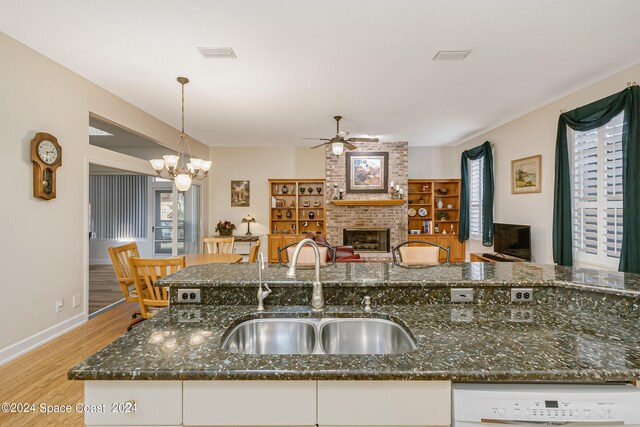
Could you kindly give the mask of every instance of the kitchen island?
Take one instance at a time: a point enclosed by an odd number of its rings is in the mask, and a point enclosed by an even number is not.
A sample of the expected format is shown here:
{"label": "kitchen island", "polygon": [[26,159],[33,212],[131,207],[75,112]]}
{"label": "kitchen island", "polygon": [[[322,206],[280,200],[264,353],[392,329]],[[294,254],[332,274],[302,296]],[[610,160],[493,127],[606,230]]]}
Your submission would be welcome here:
{"label": "kitchen island", "polygon": [[[626,382],[640,378],[640,275],[520,263],[468,263],[418,268],[409,268],[387,263],[329,265],[321,270],[327,305],[321,314],[309,309],[313,270],[298,270],[298,280],[285,278],[285,268],[271,265],[264,271],[263,280],[274,292],[265,300],[266,311],[257,313],[255,301],[258,286],[256,265],[204,265],[187,268],[163,280],[162,284],[171,288],[171,306],[69,371],[69,379],[88,380],[87,387],[111,382],[116,388],[153,379],[158,384],[181,384],[180,393],[195,395],[206,394],[201,387],[234,387],[239,383],[270,387],[284,383],[292,386],[290,399],[308,393],[319,398],[323,386],[338,394],[345,381],[363,389],[352,390],[357,395],[367,394],[368,387],[387,381],[389,386],[383,401],[394,402],[393,386],[418,387],[412,394],[431,393],[436,406],[448,404],[442,397],[450,394],[450,382]],[[372,318],[390,320],[404,328],[415,342],[415,350],[394,354],[245,354],[228,352],[219,346],[227,333],[243,321],[262,318]],[[177,289],[200,289],[203,304],[178,304]],[[451,289],[473,289],[472,303],[450,303]],[[532,302],[511,303],[511,288],[532,292]],[[369,314],[361,309],[361,300],[366,294],[372,298],[372,310]],[[428,420],[431,425],[448,425],[446,418]],[[406,401],[408,392],[398,394],[398,402]],[[242,385],[242,393],[251,393]]]}

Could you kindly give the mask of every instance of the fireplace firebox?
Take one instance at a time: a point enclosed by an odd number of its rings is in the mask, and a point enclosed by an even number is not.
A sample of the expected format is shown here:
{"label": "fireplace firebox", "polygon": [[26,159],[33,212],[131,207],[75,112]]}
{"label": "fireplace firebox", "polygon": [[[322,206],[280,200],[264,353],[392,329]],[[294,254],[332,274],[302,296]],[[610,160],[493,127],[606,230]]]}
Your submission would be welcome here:
{"label": "fireplace firebox", "polygon": [[390,229],[367,229],[360,228],[356,229],[343,229],[343,244],[346,245],[353,246],[354,250],[358,252],[390,252]]}

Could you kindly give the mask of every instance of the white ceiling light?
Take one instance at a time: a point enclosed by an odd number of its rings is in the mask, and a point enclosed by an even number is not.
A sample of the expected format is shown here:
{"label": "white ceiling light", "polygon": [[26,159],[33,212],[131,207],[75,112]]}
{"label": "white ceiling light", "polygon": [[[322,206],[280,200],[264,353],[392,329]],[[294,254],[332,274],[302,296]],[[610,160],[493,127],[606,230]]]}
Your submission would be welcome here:
{"label": "white ceiling light", "polygon": [[344,149],[344,143],[340,142],[335,142],[331,144],[333,154],[337,156],[339,156],[343,153]]}
{"label": "white ceiling light", "polygon": [[471,49],[467,50],[441,50],[436,53],[432,60],[437,61],[458,60],[462,60],[466,58],[472,51]]}
{"label": "white ceiling light", "polygon": [[204,58],[230,58],[234,59],[238,57],[236,55],[232,47],[197,47],[197,49]]}

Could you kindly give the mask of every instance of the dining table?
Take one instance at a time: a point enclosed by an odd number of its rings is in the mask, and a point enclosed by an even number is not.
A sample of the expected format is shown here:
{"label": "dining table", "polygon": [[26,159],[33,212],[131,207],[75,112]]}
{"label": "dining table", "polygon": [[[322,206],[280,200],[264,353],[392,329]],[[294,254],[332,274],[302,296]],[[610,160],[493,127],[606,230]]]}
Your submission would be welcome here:
{"label": "dining table", "polygon": [[242,255],[236,254],[228,254],[186,254],[185,257],[186,266],[188,267],[196,265],[208,264],[213,263],[238,263],[242,261]]}

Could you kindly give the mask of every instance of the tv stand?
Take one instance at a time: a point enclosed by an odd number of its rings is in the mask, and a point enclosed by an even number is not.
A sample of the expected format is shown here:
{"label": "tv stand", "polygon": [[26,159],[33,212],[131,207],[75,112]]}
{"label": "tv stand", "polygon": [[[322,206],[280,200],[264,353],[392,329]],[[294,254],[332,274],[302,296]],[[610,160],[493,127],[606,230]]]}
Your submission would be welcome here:
{"label": "tv stand", "polygon": [[502,255],[497,254],[470,253],[470,262],[526,262],[525,260],[512,257],[506,257]]}

